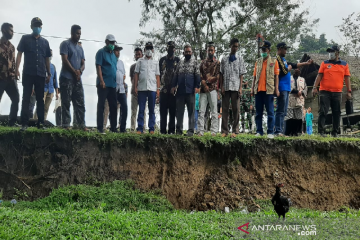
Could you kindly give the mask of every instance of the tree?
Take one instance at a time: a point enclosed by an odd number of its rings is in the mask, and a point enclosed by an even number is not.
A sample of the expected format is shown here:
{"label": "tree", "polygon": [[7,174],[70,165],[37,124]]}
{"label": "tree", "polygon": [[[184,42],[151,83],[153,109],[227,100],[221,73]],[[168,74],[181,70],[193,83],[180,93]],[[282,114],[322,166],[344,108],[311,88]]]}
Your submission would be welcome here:
{"label": "tree", "polygon": [[311,34],[305,33],[307,34],[301,34],[300,37],[300,43],[297,52],[302,53],[312,53],[327,54],[326,49],[332,45],[336,45],[336,44],[332,39],[330,42],[326,39],[326,35],[325,34],[321,34],[317,39],[315,35],[316,34],[309,33]]}
{"label": "tree", "polygon": [[160,52],[164,52],[167,41],[174,40],[181,48],[186,43],[190,43],[193,47],[195,58],[205,58],[205,44],[209,41],[214,41],[217,46],[217,53],[218,57],[229,51],[229,42],[232,37],[236,37],[240,40],[242,53],[246,62],[253,64],[257,56],[257,50],[256,35],[261,32],[266,40],[270,40],[274,45],[274,50],[277,42],[281,41],[294,42],[300,37],[299,33],[304,29],[309,27],[308,11],[299,11],[301,1],[277,0],[270,0],[266,1],[258,0],[185,0],[143,0],[142,8],[142,17],[140,21],[140,26],[145,27],[152,19],[156,19],[160,21],[162,25],[159,29],[141,32],[143,39],[139,39],[139,43],[143,43],[147,39],[151,39],[155,44]]}
{"label": "tree", "polygon": [[345,38],[345,43],[343,49],[344,52],[350,55],[352,55],[357,59],[359,58],[360,50],[360,13],[357,14],[353,13],[346,18],[343,18],[343,23],[339,26],[338,27],[340,31],[341,32],[342,32]]}

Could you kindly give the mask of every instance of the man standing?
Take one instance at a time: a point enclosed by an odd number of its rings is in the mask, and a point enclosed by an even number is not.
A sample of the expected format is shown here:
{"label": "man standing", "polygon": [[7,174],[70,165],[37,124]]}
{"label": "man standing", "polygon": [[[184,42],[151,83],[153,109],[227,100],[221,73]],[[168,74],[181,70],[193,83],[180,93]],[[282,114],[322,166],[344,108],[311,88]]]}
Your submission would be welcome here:
{"label": "man standing", "polygon": [[62,109],[62,126],[69,129],[71,120],[70,111],[70,101],[73,105],[74,122],[76,122],[75,128],[86,130],[85,123],[85,111],[84,92],[82,83],[81,76],[85,68],[85,61],[84,52],[82,47],[77,44],[81,36],[81,27],[78,25],[73,25],[71,28],[71,38],[62,42],[60,46],[60,52],[62,59],[62,67],[60,75],[60,86],[62,93],[61,101]]}
{"label": "man standing", "polygon": [[[136,127],[136,122],[138,110],[138,99],[136,95],[135,94],[135,84],[134,79],[136,63],[134,63],[130,68],[130,76],[132,85],[131,92],[131,131],[135,131]],[[135,61],[143,57],[142,49],[137,47],[134,51],[134,55]],[[144,122],[146,122],[146,109],[144,112]]]}
{"label": "man standing", "polygon": [[144,129],[144,114],[146,103],[148,101],[149,118],[148,125],[150,134],[154,134],[155,126],[155,105],[156,99],[160,94],[160,76],[159,65],[158,61],[154,60],[153,59],[154,50],[152,42],[148,42],[145,46],[145,56],[137,61],[135,69],[134,81],[135,83],[135,94],[138,98],[139,111],[138,118],[137,122],[138,122],[137,134],[142,134]]}
{"label": "man standing", "polygon": [[223,96],[222,101],[222,128],[221,132],[223,137],[227,136],[229,133],[228,121],[229,117],[229,113],[230,99],[231,101],[231,106],[233,117],[233,121],[232,132],[231,137],[235,137],[239,132],[239,111],[240,99],[242,92],[242,87],[243,75],[247,72],[245,67],[244,62],[242,57],[236,54],[239,48],[239,40],[235,38],[230,41],[230,45],[231,49],[230,54],[222,59],[220,68],[221,76],[221,91]]}
{"label": "man standing", "polygon": [[117,59],[116,83],[116,87],[117,99],[118,103],[119,101],[120,107],[119,121],[120,127],[120,132],[122,133],[126,132],[126,128],[127,112],[128,109],[127,104],[127,98],[126,94],[125,83],[124,81],[126,76],[124,64],[119,58],[120,56],[120,51],[124,48],[117,46],[116,46],[114,50],[114,53]]}
{"label": "man standing", "polygon": [[19,68],[21,61],[22,55],[24,52],[24,60],[22,84],[23,84],[23,95],[21,115],[22,126],[21,130],[24,131],[28,128],[29,114],[29,106],[30,98],[34,85],[37,103],[37,112],[38,118],[37,127],[40,129],[44,129],[43,125],[44,123],[44,106],[43,95],[45,83],[49,83],[51,77],[50,62],[51,53],[48,41],[40,36],[42,28],[42,21],[39,17],[32,18],[31,24],[32,34],[24,35],[22,37],[17,48],[18,52],[16,62],[16,75],[18,79],[20,77]]}
{"label": "man standing", "polygon": [[9,23],[4,23],[1,27],[2,36],[0,42],[0,101],[5,90],[11,100],[11,105],[9,117],[9,126],[14,126],[16,122],[17,118],[18,107],[19,101],[19,93],[17,85],[17,81],[15,78],[15,48],[9,40],[11,40],[13,36],[13,25]]}
{"label": "man standing", "polygon": [[[160,134],[175,134],[175,127],[176,105],[176,100],[175,96],[171,92],[171,83],[177,66],[180,60],[177,56],[174,56],[175,52],[175,44],[172,40],[167,43],[167,56],[162,57],[159,62],[160,72],[161,91],[160,92]],[[168,132],[167,129],[167,118],[169,112],[169,117]]]}
{"label": "man standing", "polygon": [[252,97],[255,93],[255,101],[256,115],[255,119],[257,130],[256,136],[263,136],[263,131],[262,124],[263,118],[264,104],[267,111],[268,120],[267,121],[267,133],[268,138],[274,138],[274,95],[279,96],[278,82],[279,68],[276,58],[271,58],[270,53],[271,43],[265,40],[261,48],[262,52],[260,58],[258,58],[255,64],[254,73],[253,72],[254,79],[252,83],[251,92]]}
{"label": "man standing", "polygon": [[[249,85],[247,81],[246,80],[243,84],[242,94],[240,106],[241,123],[242,129],[241,128],[241,133],[243,133],[245,132],[246,120],[247,120],[248,121],[249,131],[250,133],[252,130],[252,119],[254,108],[254,101],[252,96],[251,95],[251,91],[249,87],[248,89],[248,85]],[[246,115],[246,119],[245,118],[245,113]]]}
{"label": "man standing", "polygon": [[112,132],[116,132],[117,120],[117,100],[116,91],[117,83],[116,79],[117,69],[117,64],[118,60],[114,53],[115,45],[116,41],[114,35],[108,34],[105,41],[106,46],[97,51],[96,58],[97,82],[98,103],[97,106],[97,126],[99,133],[104,133],[103,124],[104,120],[104,116],[105,100],[108,100],[110,115],[110,129]]}
{"label": "man standing", "polygon": [[347,99],[351,99],[351,92],[350,73],[348,64],[344,61],[340,59],[339,54],[340,50],[338,46],[333,46],[326,51],[329,52],[329,60],[324,61],[321,65],[313,88],[313,94],[317,94],[318,91],[317,88],[320,83],[320,105],[318,121],[318,133],[324,136],[325,132],[325,124],[326,116],[330,106],[332,110],[332,121],[333,123],[332,136],[336,137],[339,131],[340,125],[341,104],[343,84],[345,78],[345,82],[347,90]]}
{"label": "man standing", "polygon": [[209,103],[211,115],[211,132],[214,137],[218,131],[218,119],[217,102],[218,98],[217,93],[217,89],[218,82],[220,78],[220,63],[215,57],[215,46],[213,42],[209,42],[207,45],[207,58],[203,60],[200,66],[201,88],[200,92],[199,105],[199,111],[198,122],[199,134],[201,137],[204,133],[204,125],[207,125],[207,120],[205,123],[204,119],[207,106]]}
{"label": "man standing", "polygon": [[282,42],[277,45],[277,61],[279,65],[280,69],[279,82],[279,89],[280,95],[277,99],[277,107],[275,117],[275,135],[282,136],[284,133],[284,119],[287,114],[287,111],[289,99],[289,94],[291,90],[291,75],[290,70],[306,65],[309,65],[314,61],[310,59],[309,61],[302,63],[293,63],[287,62],[285,58],[288,48],[292,48],[283,42]]}
{"label": "man standing", "polygon": [[176,134],[183,134],[183,120],[184,116],[185,106],[186,105],[188,113],[188,117],[189,125],[187,133],[188,136],[192,136],[194,133],[194,125],[195,119],[194,115],[195,109],[195,93],[199,93],[200,81],[200,74],[199,65],[196,59],[192,57],[192,47],[189,45],[185,45],[184,50],[184,55],[185,59],[180,61],[176,69],[172,85],[172,94],[174,94],[177,87],[176,98],[176,107],[177,111],[176,116],[177,120],[176,127]]}
{"label": "man standing", "polygon": [[[51,78],[49,82],[45,84],[44,93],[44,100],[43,98],[44,104],[44,120],[47,120],[47,117],[48,111],[54,95],[54,90],[56,93],[56,101],[58,98],[58,89],[57,74],[55,66],[51,63],[51,61],[53,54],[52,49],[51,51],[50,64]],[[36,112],[38,111],[35,111],[35,114],[34,119],[37,119],[37,115]]]}

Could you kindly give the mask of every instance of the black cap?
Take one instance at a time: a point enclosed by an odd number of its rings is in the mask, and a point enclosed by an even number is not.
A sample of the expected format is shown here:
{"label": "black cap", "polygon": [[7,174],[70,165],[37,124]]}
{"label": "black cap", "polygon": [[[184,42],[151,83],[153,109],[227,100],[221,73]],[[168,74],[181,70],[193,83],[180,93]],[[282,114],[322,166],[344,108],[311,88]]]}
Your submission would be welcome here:
{"label": "black cap", "polygon": [[153,45],[152,42],[148,42],[145,44],[145,48],[148,49],[153,49]]}
{"label": "black cap", "polygon": [[114,50],[115,51],[120,51],[124,48],[117,45],[115,45]]}
{"label": "black cap", "polygon": [[40,18],[36,17],[34,17],[31,21],[31,25],[32,25],[36,23],[40,23],[42,26],[42,20]]}
{"label": "black cap", "polygon": [[167,47],[174,47],[175,49],[176,46],[174,41],[170,41],[167,43]]}
{"label": "black cap", "polygon": [[271,43],[270,42],[265,40],[264,42],[263,40],[263,45],[259,48],[265,49],[266,48],[270,49],[271,45]]}
{"label": "black cap", "polygon": [[286,48],[291,48],[291,46],[286,46],[288,45],[284,42],[279,42],[281,43],[278,43],[276,47],[277,47],[277,49],[283,48],[288,49]]}
{"label": "black cap", "polygon": [[143,50],[139,47],[136,47],[134,50],[134,52],[139,51],[143,52],[141,51]]}
{"label": "black cap", "polygon": [[340,51],[340,49],[337,45],[333,45],[331,48],[326,48],[328,49],[325,51],[330,52]]}

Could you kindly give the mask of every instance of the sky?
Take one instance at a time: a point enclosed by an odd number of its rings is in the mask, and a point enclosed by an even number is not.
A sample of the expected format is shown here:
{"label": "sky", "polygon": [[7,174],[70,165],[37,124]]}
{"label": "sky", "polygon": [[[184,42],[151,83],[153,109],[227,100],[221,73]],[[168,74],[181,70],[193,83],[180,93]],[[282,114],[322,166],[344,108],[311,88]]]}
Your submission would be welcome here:
{"label": "sky", "polygon": [[[41,17],[43,24],[42,35],[64,37],[64,39],[51,38],[47,37],[50,47],[53,51],[53,58],[52,62],[56,67],[59,76],[61,68],[61,58],[59,52],[60,43],[70,36],[70,29],[73,24],[79,24],[82,28],[82,39],[90,39],[104,41],[107,34],[114,34],[119,45],[123,47],[120,58],[124,63],[127,74],[126,81],[131,88],[129,73],[130,66],[134,63],[132,44],[141,37],[140,31],[148,31],[162,26],[157,26],[158,22],[154,21],[145,28],[139,28],[139,22],[141,15],[141,0],[104,0],[100,1],[94,0],[80,0],[76,1],[68,0],[18,0],[14,1],[0,0],[0,23],[8,22],[13,24],[15,33],[11,41],[16,49],[22,35],[16,33],[31,33],[30,22],[33,17]],[[347,0],[343,1],[331,0],[304,0],[303,8],[309,9],[311,18],[321,18],[315,31],[317,35],[325,33],[328,39],[332,39],[340,43],[343,41],[340,32],[334,27],[341,24],[343,18],[360,8],[360,0]],[[87,126],[96,126],[97,94],[95,84],[96,80],[95,55],[98,50],[103,47],[104,43],[89,42],[81,40],[85,55],[85,70],[82,77],[84,87],[86,112],[85,118]],[[0,115],[8,115],[11,102],[5,92],[0,103]],[[55,116],[53,112],[55,104],[55,96],[49,109],[48,120],[55,124]],[[130,127],[131,102],[129,93],[128,98],[128,116],[127,127]],[[20,97],[22,97],[22,84],[18,83]],[[188,128],[186,118],[184,124],[184,129]],[[20,115],[21,103],[20,100],[18,116]],[[19,71],[22,72],[22,63]]]}

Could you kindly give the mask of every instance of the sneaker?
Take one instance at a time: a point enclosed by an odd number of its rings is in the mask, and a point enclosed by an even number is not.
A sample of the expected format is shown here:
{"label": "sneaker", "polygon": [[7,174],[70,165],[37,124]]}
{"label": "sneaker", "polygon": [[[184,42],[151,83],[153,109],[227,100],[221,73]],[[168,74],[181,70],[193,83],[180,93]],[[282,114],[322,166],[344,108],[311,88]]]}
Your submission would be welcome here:
{"label": "sneaker", "polygon": [[240,131],[240,133],[244,133],[245,132],[243,127]]}
{"label": "sneaker", "polygon": [[275,134],[276,137],[284,137],[284,134],[280,133]]}
{"label": "sneaker", "polygon": [[20,130],[21,131],[26,131],[28,127],[27,125],[23,125]]}
{"label": "sneaker", "polygon": [[220,137],[226,137],[228,135],[224,133],[220,135],[222,136]]}
{"label": "sneaker", "polygon": [[153,135],[154,133],[154,131],[150,131],[150,134]]}
{"label": "sneaker", "polygon": [[258,133],[254,136],[259,137],[263,136],[259,133]]}
{"label": "sneaker", "polygon": [[141,135],[143,133],[140,131],[138,131],[135,133]]}
{"label": "sneaker", "polygon": [[214,137],[215,135],[216,137],[216,133],[215,133],[210,134]]}
{"label": "sneaker", "polygon": [[274,139],[274,135],[273,134],[269,134],[266,136],[270,139]]}
{"label": "sneaker", "polygon": [[235,132],[234,134],[233,132],[230,136],[231,138],[235,138],[236,136]]}

